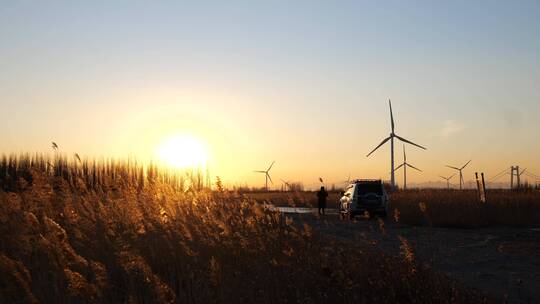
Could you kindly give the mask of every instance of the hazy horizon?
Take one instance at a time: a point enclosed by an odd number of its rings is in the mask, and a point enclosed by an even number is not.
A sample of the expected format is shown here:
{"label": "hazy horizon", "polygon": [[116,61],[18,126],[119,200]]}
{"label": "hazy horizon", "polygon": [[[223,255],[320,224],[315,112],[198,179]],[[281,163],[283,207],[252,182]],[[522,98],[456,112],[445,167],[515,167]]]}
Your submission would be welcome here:
{"label": "hazy horizon", "polygon": [[[202,143],[208,154],[208,165],[213,175],[218,175],[228,184],[262,185],[265,178],[252,170],[264,170],[275,160],[271,174],[277,188],[281,179],[302,182],[309,187],[321,177],[329,183],[343,181],[350,177],[388,179],[390,169],[388,144],[366,159],[367,154],[390,133],[388,99],[392,100],[397,134],[426,147],[426,151],[407,145],[407,160],[424,172],[408,171],[407,182],[416,184],[439,180],[438,176],[454,174],[446,165],[460,166],[472,159],[465,172],[465,181],[471,180],[475,172],[485,172],[488,178],[515,164],[537,175],[540,171],[537,155],[540,145],[536,134],[540,128],[540,39],[540,3],[533,1],[498,3],[488,1],[441,3],[414,1],[407,4],[395,1],[379,6],[373,3],[337,2],[254,3],[239,1],[232,2],[162,3],[149,2],[111,3],[98,1],[90,3],[4,2],[0,8],[0,93],[2,139],[0,153],[25,152],[51,152],[51,141],[58,142],[61,152],[68,155],[154,158],[162,142],[174,134],[188,134]],[[396,141],[396,166],[402,162],[402,144]],[[400,170],[396,174],[397,184],[403,184]],[[538,180],[523,178],[534,184]]]}

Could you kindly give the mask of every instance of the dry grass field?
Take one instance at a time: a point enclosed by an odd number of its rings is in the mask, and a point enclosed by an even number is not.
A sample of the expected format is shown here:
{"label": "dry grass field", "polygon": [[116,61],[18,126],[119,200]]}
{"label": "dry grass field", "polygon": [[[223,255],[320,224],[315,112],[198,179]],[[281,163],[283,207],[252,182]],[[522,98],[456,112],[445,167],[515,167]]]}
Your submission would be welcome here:
{"label": "dry grass field", "polygon": [[[531,190],[518,192],[507,190],[487,190],[488,202],[484,203],[479,202],[476,190],[469,190],[421,189],[417,190],[396,191],[390,194],[390,216],[397,215],[401,223],[412,225],[430,225],[438,227],[473,228],[493,226],[536,227],[540,226],[540,190]],[[316,207],[317,199],[314,192],[299,192],[293,193],[272,192],[268,193],[251,193],[247,195],[261,202],[265,202],[280,206]],[[329,194],[328,208],[337,208],[339,193],[335,192]]]}
{"label": "dry grass field", "polygon": [[[390,213],[387,219],[357,218],[353,221],[340,219],[336,209],[329,210],[326,216],[316,216],[316,210],[282,208],[282,212],[289,212],[290,216],[308,221],[319,233],[336,237],[353,244],[362,242],[393,256],[404,257],[403,246],[404,238],[410,244],[416,259],[421,263],[427,264],[451,277],[491,295],[505,303],[538,303],[540,299],[540,269],[537,262],[540,251],[540,192],[532,190],[525,191],[489,190],[487,194],[488,203],[479,203],[476,191],[440,190],[422,190],[398,191],[391,193]],[[246,194],[258,201],[283,207],[293,206],[300,207],[316,207],[316,197],[314,192],[281,193],[252,193]],[[329,207],[336,208],[338,193],[331,193]]]}
{"label": "dry grass field", "polygon": [[[414,225],[431,225],[441,227],[474,228],[493,226],[536,227],[540,226],[540,191],[533,190],[521,192],[505,190],[487,190],[487,203],[480,203],[475,190],[409,190],[394,192],[392,200],[392,210],[399,210],[400,216],[403,222]],[[421,206],[425,208],[423,212]]]}
{"label": "dry grass field", "polygon": [[3,157],[0,163],[0,303],[329,303],[482,303],[491,301],[482,295],[416,262],[406,239],[402,242],[403,258],[392,257],[372,248],[352,245],[319,233],[307,224],[281,214],[264,210],[256,200],[225,191],[212,192],[183,188],[178,177],[159,170],[122,162],[69,162],[62,158],[24,157]]}

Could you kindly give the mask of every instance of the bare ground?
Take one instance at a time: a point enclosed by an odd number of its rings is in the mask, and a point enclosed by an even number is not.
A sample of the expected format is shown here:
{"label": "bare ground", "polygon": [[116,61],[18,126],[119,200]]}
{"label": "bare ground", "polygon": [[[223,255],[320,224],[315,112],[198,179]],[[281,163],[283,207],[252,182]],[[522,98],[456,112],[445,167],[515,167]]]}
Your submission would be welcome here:
{"label": "bare ground", "polygon": [[500,227],[475,229],[457,229],[409,226],[401,224],[390,217],[383,221],[364,218],[358,218],[354,221],[340,220],[336,210],[328,210],[327,215],[320,218],[314,213],[291,213],[287,215],[307,222],[322,233],[358,244],[361,243],[378,248],[390,254],[397,255],[402,254],[400,236],[406,238],[413,247],[415,256],[420,261],[473,288],[478,289],[489,295],[511,303],[540,303],[540,229]]}

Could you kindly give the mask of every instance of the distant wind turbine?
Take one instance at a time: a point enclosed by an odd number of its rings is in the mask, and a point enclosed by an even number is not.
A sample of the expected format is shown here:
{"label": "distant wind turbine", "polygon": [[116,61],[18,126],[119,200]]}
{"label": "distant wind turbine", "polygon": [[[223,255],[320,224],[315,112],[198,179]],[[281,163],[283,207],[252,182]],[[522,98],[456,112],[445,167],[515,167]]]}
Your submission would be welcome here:
{"label": "distant wind turbine", "polygon": [[444,178],[447,182],[447,189],[450,189],[450,182],[449,182],[451,178],[452,178],[456,175],[454,174],[448,177],[440,176],[438,177],[441,177],[443,180]]}
{"label": "distant wind turbine", "polygon": [[286,181],[282,179],[280,179],[285,186],[286,190],[288,189],[291,190],[291,186],[289,181]]}
{"label": "distant wind turbine", "polygon": [[51,142],[52,144],[52,146],[53,150],[57,151],[59,147],[58,146],[55,142]]}
{"label": "distant wind turbine", "polygon": [[395,170],[396,171],[402,167],[403,167],[404,177],[404,184],[403,189],[406,189],[407,185],[407,167],[409,167],[418,171],[422,172],[423,171],[419,169],[408,163],[407,162],[406,154],[405,150],[405,146],[403,144],[403,153],[404,159],[403,163],[398,166]]}
{"label": "distant wind turbine", "polygon": [[268,190],[268,179],[273,185],[273,182],[269,174],[269,172],[271,169],[275,162],[276,161],[273,161],[266,171],[258,170],[260,171],[253,171],[259,173],[264,173],[265,175],[265,188],[267,192]]}
{"label": "distant wind turbine", "polygon": [[447,165],[447,167],[448,167],[455,170],[459,171],[460,185],[460,189],[461,191],[463,186],[464,180],[462,172],[465,167],[472,161],[470,159],[467,163],[460,168],[459,168],[452,166]]}
{"label": "distant wind turbine", "polygon": [[390,140],[391,146],[391,178],[390,182],[392,187],[395,187],[395,179],[394,158],[394,138],[396,138],[405,143],[407,143],[413,145],[422,149],[426,150],[426,148],[410,141],[395,134],[394,129],[395,126],[393,116],[391,101],[389,100],[390,115],[391,121],[391,132],[389,136],[385,139],[366,156],[368,157],[380,147]]}

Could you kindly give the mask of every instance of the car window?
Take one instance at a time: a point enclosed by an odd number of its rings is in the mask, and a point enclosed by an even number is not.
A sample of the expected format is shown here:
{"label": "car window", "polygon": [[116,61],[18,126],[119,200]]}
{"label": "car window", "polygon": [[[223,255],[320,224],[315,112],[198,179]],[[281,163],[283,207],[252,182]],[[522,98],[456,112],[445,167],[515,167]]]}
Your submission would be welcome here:
{"label": "car window", "polygon": [[358,183],[356,189],[357,187],[357,195],[364,195],[370,193],[374,193],[378,195],[383,195],[382,191],[382,187],[380,183]]}

